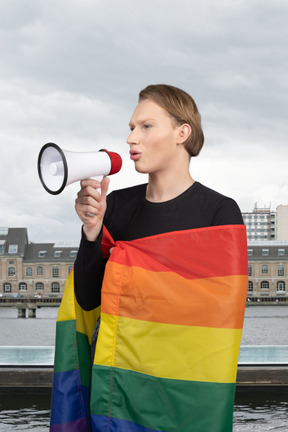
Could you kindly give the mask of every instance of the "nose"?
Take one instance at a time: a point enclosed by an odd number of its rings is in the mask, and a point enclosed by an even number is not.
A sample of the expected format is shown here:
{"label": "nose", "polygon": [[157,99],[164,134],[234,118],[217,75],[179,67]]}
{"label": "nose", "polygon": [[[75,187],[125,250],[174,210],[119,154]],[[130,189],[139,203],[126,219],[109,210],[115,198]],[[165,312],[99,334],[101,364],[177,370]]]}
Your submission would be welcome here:
{"label": "nose", "polygon": [[137,136],[135,129],[135,127],[130,133],[126,141],[128,145],[129,144],[130,145],[134,144],[134,145],[139,143]]}

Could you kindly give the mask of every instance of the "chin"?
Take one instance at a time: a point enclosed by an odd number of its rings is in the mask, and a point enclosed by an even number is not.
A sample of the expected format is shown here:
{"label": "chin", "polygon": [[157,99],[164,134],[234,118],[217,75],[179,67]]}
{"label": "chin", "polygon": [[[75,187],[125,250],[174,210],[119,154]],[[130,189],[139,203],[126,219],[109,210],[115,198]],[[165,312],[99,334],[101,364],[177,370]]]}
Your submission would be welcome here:
{"label": "chin", "polygon": [[136,169],[136,172],[140,174],[150,174],[148,172],[144,170],[140,170]]}
{"label": "chin", "polygon": [[137,166],[137,164],[135,164],[135,168],[136,172],[144,174],[148,174],[150,172],[146,169],[145,171],[144,167]]}

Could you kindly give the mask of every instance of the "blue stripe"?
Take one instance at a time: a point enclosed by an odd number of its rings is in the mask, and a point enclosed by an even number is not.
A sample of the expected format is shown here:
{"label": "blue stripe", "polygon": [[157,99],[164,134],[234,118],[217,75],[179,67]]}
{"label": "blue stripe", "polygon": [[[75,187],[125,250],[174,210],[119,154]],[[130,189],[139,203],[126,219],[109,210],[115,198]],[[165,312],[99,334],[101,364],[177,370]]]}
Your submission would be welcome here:
{"label": "blue stripe", "polygon": [[73,371],[59,372],[55,373],[53,378],[52,399],[50,425],[57,425],[73,422],[77,420],[88,419],[89,417],[89,390],[87,387],[81,386],[80,372],[78,369]]}
{"label": "blue stripe", "polygon": [[95,415],[91,415],[92,424],[92,428],[93,432],[101,432],[105,431],[114,432],[165,432],[159,430],[151,429],[140,425],[130,421],[113,418],[109,418],[105,416]]}

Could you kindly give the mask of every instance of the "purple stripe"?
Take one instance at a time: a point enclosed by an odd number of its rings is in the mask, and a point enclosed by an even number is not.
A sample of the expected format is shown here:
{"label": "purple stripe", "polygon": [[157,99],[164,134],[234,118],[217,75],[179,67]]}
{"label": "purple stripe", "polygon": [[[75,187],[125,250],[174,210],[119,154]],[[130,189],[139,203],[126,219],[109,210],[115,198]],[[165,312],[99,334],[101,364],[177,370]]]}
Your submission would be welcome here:
{"label": "purple stripe", "polygon": [[148,428],[135,423],[130,421],[113,418],[109,418],[105,416],[95,415],[91,415],[92,424],[92,428],[93,432],[101,432],[105,431],[114,432],[161,432],[163,431]]}
{"label": "purple stripe", "polygon": [[49,432],[88,432],[86,421],[85,419],[81,419],[72,422],[50,426]]}

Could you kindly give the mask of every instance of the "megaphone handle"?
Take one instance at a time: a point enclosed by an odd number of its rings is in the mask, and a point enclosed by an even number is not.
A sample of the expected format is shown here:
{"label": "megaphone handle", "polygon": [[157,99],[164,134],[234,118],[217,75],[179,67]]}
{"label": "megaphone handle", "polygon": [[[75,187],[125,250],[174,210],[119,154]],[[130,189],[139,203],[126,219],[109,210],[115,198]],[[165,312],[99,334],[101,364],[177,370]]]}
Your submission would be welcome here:
{"label": "megaphone handle", "polygon": [[[96,215],[90,212],[86,212],[86,216],[90,217],[94,217]],[[106,177],[108,176],[100,176],[102,177],[101,181]],[[101,191],[101,188],[97,188],[97,190]],[[98,177],[100,177],[99,175]]]}

